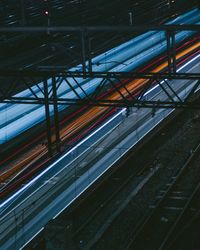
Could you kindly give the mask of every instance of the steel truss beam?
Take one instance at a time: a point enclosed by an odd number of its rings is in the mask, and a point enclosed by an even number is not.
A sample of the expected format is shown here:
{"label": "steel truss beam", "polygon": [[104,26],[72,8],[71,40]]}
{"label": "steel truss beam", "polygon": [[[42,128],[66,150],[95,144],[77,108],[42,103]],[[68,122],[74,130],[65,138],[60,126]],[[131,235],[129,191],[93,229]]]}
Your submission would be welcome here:
{"label": "steel truss beam", "polygon": [[[47,82],[47,78],[43,80],[44,90],[40,90],[39,85],[38,88],[40,91],[40,96],[34,92],[30,85],[26,84],[32,95],[29,97],[23,97],[12,95],[12,92],[0,92],[0,102],[4,103],[27,104],[39,104],[44,105],[45,109],[47,133],[47,143],[48,151],[50,158],[53,154],[52,131],[51,124],[52,120],[50,116],[49,106],[53,105],[54,114],[55,142],[57,152],[60,152],[59,118],[58,109],[58,105],[63,105],[67,106],[71,105],[82,106],[93,106],[127,108],[127,116],[129,112],[129,107],[144,108],[152,108],[152,115],[154,115],[157,109],[161,108],[180,109],[200,109],[200,99],[193,101],[190,100],[196,90],[200,88],[200,77],[193,85],[184,100],[182,100],[178,93],[173,88],[167,80],[159,81],[157,77],[156,81],[151,79],[135,94],[131,93],[123,82],[118,78],[103,78],[92,95],[88,95],[82,87],[77,84],[77,86],[81,87],[82,94],[84,94],[84,98],[81,98],[81,96],[66,77],[60,77],[56,80],[55,75],[51,79],[51,88],[48,92]],[[170,101],[162,100],[145,100],[145,93],[155,85],[157,83]],[[58,97],[57,93],[62,81],[65,81],[71,91],[75,94],[76,98],[71,99]],[[110,88],[118,94],[120,98],[116,100],[112,100],[107,97],[101,97],[101,93],[108,89],[109,84]],[[197,79],[196,77],[194,78],[180,78],[181,79]],[[74,78],[70,78],[79,83]],[[171,81],[173,78],[171,75]]]}
{"label": "steel truss beam", "polygon": [[[99,106],[128,107],[155,107],[153,106],[164,108],[199,108],[200,102],[189,102],[190,98],[200,86],[200,77],[173,78],[171,74],[171,78],[167,80],[159,77],[151,78],[135,93],[130,92],[127,87],[127,83],[122,82],[119,78],[103,78],[100,82],[95,91],[89,96],[84,89],[76,80],[76,78],[64,78],[58,79],[54,76],[50,78],[46,78],[43,79],[44,92],[38,85],[38,89],[34,91],[32,87],[27,83],[24,77],[22,80],[31,93],[28,97],[14,95],[13,89],[9,92],[5,92],[0,89],[0,103],[30,104],[41,104],[45,105],[47,113],[47,119],[49,119],[48,109],[47,105],[54,105],[55,120],[55,124],[58,124],[58,105],[73,105],[80,106],[84,105]],[[180,80],[187,79],[194,80],[189,83],[194,85],[188,93],[187,97],[183,101],[176,90],[171,86],[170,81],[173,80]],[[151,88],[157,84],[158,84],[163,92],[168,97],[169,101],[160,100],[150,101],[145,100],[144,95]],[[69,90],[75,94],[76,98],[64,98],[58,97],[57,92],[62,83],[66,83]],[[111,90],[116,92],[119,96],[118,100],[111,100],[105,95],[101,96],[101,94]],[[77,83],[77,87],[82,91],[80,95],[71,83],[72,80]],[[47,79],[51,82],[49,91],[47,88]],[[57,139],[59,142],[59,134],[57,130]],[[17,87],[17,81],[14,80],[15,87]],[[165,73],[164,76],[168,76]]]}
{"label": "steel truss beam", "polygon": [[[173,73],[169,72],[165,73],[156,73],[148,72],[150,73],[130,72],[88,72],[66,71],[61,69],[59,70],[53,70],[53,67],[48,67],[48,69],[44,69],[44,66],[43,69],[35,70],[8,70],[0,69],[0,76],[5,77],[11,76],[16,77],[44,77],[49,78],[54,76],[55,77],[64,77],[85,78],[103,78],[108,79],[112,78],[127,79],[127,78],[132,79],[150,79],[154,80],[158,79],[159,80],[168,79],[172,80],[177,79],[183,80],[185,79],[196,80],[200,79],[200,73],[179,73],[175,72]],[[0,87],[2,83],[0,83]]]}
{"label": "steel truss beam", "polygon": [[[55,32],[74,32],[80,34],[82,68],[81,66],[79,71],[70,71],[62,67],[47,66],[38,68],[36,70],[0,69],[0,77],[3,79],[7,77],[12,77],[14,82],[10,84],[11,87],[5,90],[4,85],[4,81],[0,81],[0,103],[35,104],[40,104],[44,105],[46,115],[47,135],[49,154],[52,155],[52,135],[51,122],[54,121],[56,146],[58,152],[60,148],[58,105],[74,105],[81,106],[85,105],[98,106],[152,108],[152,110],[159,108],[200,108],[200,100],[190,102],[191,97],[200,86],[200,73],[178,73],[176,70],[176,52],[175,35],[176,31],[191,30],[191,31],[200,32],[200,25],[161,25],[159,26],[132,26],[112,27],[113,26],[82,27],[0,27],[0,32],[44,32],[48,34]],[[94,72],[92,66],[92,58],[91,39],[90,34],[93,32],[124,32],[147,31],[150,30],[165,31],[167,48],[166,53],[168,65],[166,71],[157,73],[147,72],[143,73],[139,72]],[[191,80],[189,84],[193,84],[186,98],[182,100],[178,93],[169,82],[173,80],[187,80]],[[88,95],[86,90],[78,83],[77,78],[100,78],[99,84],[91,95]],[[167,98],[162,100],[145,100],[145,94],[149,89],[157,83]],[[125,82],[123,79],[145,79],[145,84],[135,94],[129,91]],[[75,94],[75,98],[71,99],[58,97],[58,90],[64,81],[67,85],[69,90]],[[28,88],[30,92],[29,97],[18,96],[14,95],[18,92],[18,86],[24,84],[24,88]],[[120,98],[113,100],[109,99],[109,95],[100,95],[112,90],[116,92]],[[50,116],[49,105],[53,105],[54,120]],[[73,86],[72,79],[79,89],[79,93]],[[47,85],[47,80],[51,82],[50,89]],[[32,84],[37,87],[37,92],[32,88]],[[44,90],[38,83],[43,82]]]}

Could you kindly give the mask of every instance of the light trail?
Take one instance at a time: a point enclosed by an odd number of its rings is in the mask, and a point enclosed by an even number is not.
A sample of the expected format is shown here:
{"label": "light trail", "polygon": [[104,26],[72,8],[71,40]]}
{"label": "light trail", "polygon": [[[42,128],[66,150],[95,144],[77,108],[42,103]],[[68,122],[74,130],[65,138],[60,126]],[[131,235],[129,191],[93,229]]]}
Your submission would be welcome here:
{"label": "light trail", "polygon": [[[193,58],[178,69],[177,72],[179,72],[191,63],[200,57],[200,54],[197,55],[197,56]],[[151,92],[152,91],[156,89],[159,85],[158,84],[156,85],[145,93],[144,96],[145,96]],[[161,84],[164,83],[164,79],[163,81],[161,81]],[[165,81],[166,80],[168,79],[165,79]]]}
{"label": "light trail", "polygon": [[[10,202],[17,196],[23,193],[26,189],[32,185],[40,178],[49,171],[58,163],[64,158],[71,153],[89,139],[95,134],[102,129],[123,112],[125,111],[125,108],[124,108],[113,117],[105,123],[92,133],[85,138],[75,146],[67,152],[52,164],[46,169],[33,179],[27,184],[15,193],[1,204],[0,205],[0,209],[4,206]],[[197,56],[193,58],[189,61],[187,62],[177,70],[178,72],[187,66],[199,57],[200,55],[197,55]],[[146,94],[149,93],[159,86],[158,85],[153,88],[149,90]],[[35,190],[32,194],[34,193],[44,185],[44,184],[39,187],[39,188]],[[22,201],[24,201],[29,197],[29,195],[27,198]],[[74,160],[78,158],[76,156],[76,158]],[[52,177],[51,177],[52,179],[55,175]],[[197,46],[196,44],[194,47]],[[188,48],[186,51],[189,50]],[[183,51],[182,53],[179,54],[183,54]],[[161,66],[157,67],[160,68]],[[57,175],[59,173],[58,171]],[[164,65],[166,64],[165,62]]]}
{"label": "light trail", "polygon": [[[22,188],[14,194],[1,204],[0,203],[0,208],[2,208],[4,206],[18,195],[20,194],[33,184],[41,177],[50,170],[58,163],[64,158],[75,150],[79,147],[86,141],[89,139],[99,131],[102,129],[117,117],[123,112],[125,111],[125,108],[124,108],[109,120],[96,130],[85,138],[74,147],[57,160],[46,169],[37,176]],[[39,187],[41,188],[46,184],[44,184]],[[79,157],[77,156],[73,161],[77,159]],[[52,179],[55,175],[51,177]],[[61,170],[56,174],[57,175]],[[36,189],[35,192],[37,191]],[[66,168],[65,166],[64,168]]]}

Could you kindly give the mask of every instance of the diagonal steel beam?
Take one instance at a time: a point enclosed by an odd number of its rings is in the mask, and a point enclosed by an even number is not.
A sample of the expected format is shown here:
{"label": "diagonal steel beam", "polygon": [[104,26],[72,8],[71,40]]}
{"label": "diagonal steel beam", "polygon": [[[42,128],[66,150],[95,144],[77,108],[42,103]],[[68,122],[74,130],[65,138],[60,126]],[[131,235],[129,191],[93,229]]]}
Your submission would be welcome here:
{"label": "diagonal steel beam", "polygon": [[75,94],[78,98],[79,99],[83,99],[81,97],[76,90],[72,85],[68,79],[67,78],[63,78],[68,85],[72,91],[72,92],[76,93]]}
{"label": "diagonal steel beam", "polygon": [[120,84],[121,86],[122,87],[123,87],[131,98],[133,100],[135,100],[135,98],[133,94],[127,89],[126,84],[123,84],[119,78],[116,78]]}
{"label": "diagonal steel beam", "polygon": [[142,88],[140,93],[137,98],[138,100],[142,100],[142,99],[144,95],[151,87],[152,85],[153,87],[153,83],[151,79],[146,83],[148,84],[145,84],[143,88]]}
{"label": "diagonal steel beam", "polygon": [[193,95],[200,85],[200,80],[197,81],[197,82],[193,87],[188,95],[185,99],[185,102],[187,102],[192,95]]}
{"label": "diagonal steel beam", "polygon": [[96,88],[96,89],[92,95],[91,96],[92,99],[96,99],[97,98],[99,93],[101,93],[101,91],[104,87],[107,81],[107,79],[102,79],[102,80]]}
{"label": "diagonal steel beam", "polygon": [[[31,87],[27,81],[23,78],[22,79],[25,85],[30,91],[33,95],[33,97],[34,95],[37,100],[38,98],[38,96],[37,95]],[[43,93],[44,93],[44,92],[43,91]]]}
{"label": "diagonal steel beam", "polygon": [[82,87],[80,83],[79,85],[79,82],[75,79],[77,78],[73,78],[74,82],[75,81],[77,85],[82,91],[87,98],[87,99],[91,100],[91,98],[87,93]]}
{"label": "diagonal steel beam", "polygon": [[121,92],[113,82],[111,79],[108,79],[108,80],[114,88],[119,94],[121,96],[125,103],[129,102],[128,101],[128,100]]}
{"label": "diagonal steel beam", "polygon": [[167,80],[165,79],[163,80],[168,87],[176,97],[177,97],[180,102],[182,102],[181,98],[179,96],[174,90],[171,86],[172,85],[168,84]]}
{"label": "diagonal steel beam", "polygon": [[164,87],[162,83],[158,81],[156,81],[158,84],[166,94],[171,101],[174,102],[174,99],[173,98],[169,93]]}

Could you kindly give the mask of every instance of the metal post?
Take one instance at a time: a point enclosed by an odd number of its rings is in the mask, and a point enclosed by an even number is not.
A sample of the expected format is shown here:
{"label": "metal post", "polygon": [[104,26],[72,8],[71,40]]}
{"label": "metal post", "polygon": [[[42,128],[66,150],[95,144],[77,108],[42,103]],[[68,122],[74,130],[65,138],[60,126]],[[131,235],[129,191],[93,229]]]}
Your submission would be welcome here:
{"label": "metal post", "polygon": [[58,112],[57,97],[57,96],[56,79],[54,75],[52,78],[52,82],[53,98],[54,114],[54,124],[55,128],[56,142],[56,148],[57,152],[60,152],[60,141],[59,124],[59,116]]}
{"label": "metal post", "polygon": [[175,34],[173,31],[171,34],[172,45],[171,49],[172,59],[173,72],[175,75],[176,71],[176,45],[175,38]]}
{"label": "metal post", "polygon": [[129,16],[129,24],[132,25],[133,25],[133,12],[128,12]]}
{"label": "metal post", "polygon": [[167,45],[167,53],[168,67],[168,71],[170,75],[171,72],[171,45],[170,32],[168,31],[166,31],[166,35]]}
{"label": "metal post", "polygon": [[45,107],[46,123],[47,133],[48,151],[50,158],[52,155],[52,149],[51,132],[51,122],[50,118],[49,103],[48,88],[47,79],[44,79],[44,93]]}
{"label": "metal post", "polygon": [[88,65],[89,73],[93,74],[92,73],[92,65],[91,50],[91,40],[93,39],[89,38],[88,39]]}
{"label": "metal post", "polygon": [[[49,0],[45,0],[46,4],[45,14],[44,12],[45,16],[46,14],[47,20],[47,27],[50,27],[51,23],[51,13],[50,4]],[[47,29],[47,34],[50,35],[50,31],[48,30]]]}
{"label": "metal post", "polygon": [[81,38],[82,50],[82,59],[83,73],[86,73],[86,54],[85,39],[85,34],[84,30],[81,34]]}

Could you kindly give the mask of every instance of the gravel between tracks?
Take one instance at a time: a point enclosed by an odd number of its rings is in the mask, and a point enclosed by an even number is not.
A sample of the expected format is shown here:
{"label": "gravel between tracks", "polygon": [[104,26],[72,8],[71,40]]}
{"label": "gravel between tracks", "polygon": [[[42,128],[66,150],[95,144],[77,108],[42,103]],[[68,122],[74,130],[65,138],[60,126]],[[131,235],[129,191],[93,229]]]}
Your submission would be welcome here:
{"label": "gravel between tracks", "polygon": [[[154,204],[157,195],[159,195],[159,191],[165,189],[165,184],[167,184],[170,178],[185,161],[191,153],[193,148],[197,145],[200,140],[200,135],[199,131],[200,127],[200,111],[196,110],[197,111],[188,110],[175,118],[175,122],[163,129],[143,148],[140,154],[127,162],[127,164],[135,165],[137,164],[144,165],[154,161],[155,165],[159,166],[159,169],[151,179],[131,201],[128,205],[112,223],[108,230],[103,235],[99,241],[95,245],[92,249],[124,249],[124,245],[131,236],[131,232],[140,218],[149,212],[149,206]],[[122,202],[124,198],[119,195],[118,199]]]}
{"label": "gravel between tracks", "polygon": [[[76,231],[92,213],[95,209],[99,207],[102,203],[116,188],[122,178],[122,175],[130,176],[132,173],[134,176],[134,169],[139,167],[147,169],[139,175],[136,175],[132,182],[121,192],[117,196],[112,203],[95,216],[91,223],[73,238],[71,243],[75,249],[88,249],[88,242],[91,243],[98,234],[100,228],[103,228],[104,224],[110,225],[101,237],[91,249],[113,250],[116,249],[124,250],[127,243],[131,237],[131,233],[139,221],[150,212],[150,206],[155,204],[156,196],[160,195],[160,190],[166,189],[166,185],[177,170],[180,167],[185,163],[185,161],[192,152],[191,150],[200,142],[200,110],[188,110],[177,116],[172,122],[162,129],[143,147],[132,157],[127,160],[123,166],[112,175],[87,198],[74,210],[64,212],[57,222],[65,227],[69,222],[72,223],[72,236]],[[110,220],[113,215],[119,207],[126,203],[130,194],[141,181],[152,172],[155,172],[152,176],[139,192],[131,199],[126,207],[122,209],[113,221]],[[44,249],[45,241],[43,232],[38,243],[33,243],[32,247],[25,249]],[[194,172],[194,176],[198,176],[198,172]],[[159,231],[155,229],[155,234]],[[192,247],[190,250],[196,249]],[[185,250],[183,247],[181,250]]]}

